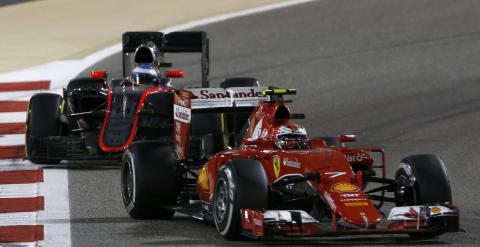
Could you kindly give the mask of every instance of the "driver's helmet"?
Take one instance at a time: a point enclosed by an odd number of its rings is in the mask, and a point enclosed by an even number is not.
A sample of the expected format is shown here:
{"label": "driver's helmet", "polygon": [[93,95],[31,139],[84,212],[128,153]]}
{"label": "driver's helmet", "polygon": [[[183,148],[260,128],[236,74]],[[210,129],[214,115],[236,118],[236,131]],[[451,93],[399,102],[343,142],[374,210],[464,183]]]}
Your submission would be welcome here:
{"label": "driver's helmet", "polygon": [[275,143],[280,149],[307,149],[309,145],[308,146],[308,141],[306,129],[298,124],[292,123],[283,123],[277,130],[275,138],[276,138]]}
{"label": "driver's helmet", "polygon": [[138,64],[133,70],[131,75],[131,79],[133,83],[140,85],[158,85],[159,83],[159,73],[152,64]]}

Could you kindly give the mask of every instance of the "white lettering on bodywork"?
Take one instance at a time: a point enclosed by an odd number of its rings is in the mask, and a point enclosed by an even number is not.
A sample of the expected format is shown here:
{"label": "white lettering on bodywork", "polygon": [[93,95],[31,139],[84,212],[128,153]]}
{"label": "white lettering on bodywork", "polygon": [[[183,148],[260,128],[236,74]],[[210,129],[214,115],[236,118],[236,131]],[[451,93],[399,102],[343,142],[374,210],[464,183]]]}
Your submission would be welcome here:
{"label": "white lettering on bodywork", "polygon": [[181,106],[178,105],[174,105],[174,119],[185,123],[190,123],[191,119],[191,109]]}
{"label": "white lettering on bodywork", "polygon": [[287,158],[286,157],[283,161],[283,165],[286,166],[296,168],[301,168],[301,163],[300,163],[295,159],[296,160],[291,160]]}

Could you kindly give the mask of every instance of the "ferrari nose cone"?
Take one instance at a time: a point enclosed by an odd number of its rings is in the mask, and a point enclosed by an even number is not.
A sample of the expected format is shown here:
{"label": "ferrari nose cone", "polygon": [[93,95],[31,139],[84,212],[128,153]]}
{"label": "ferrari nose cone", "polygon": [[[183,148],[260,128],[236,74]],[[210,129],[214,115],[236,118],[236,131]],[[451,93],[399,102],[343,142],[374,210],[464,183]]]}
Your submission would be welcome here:
{"label": "ferrari nose cone", "polygon": [[362,228],[370,228],[368,229],[376,228],[376,226],[381,219],[381,215],[377,209],[359,187],[355,184],[347,182],[338,182],[329,187],[329,191],[324,193],[325,198],[329,201],[330,206],[343,221],[347,224]]}
{"label": "ferrari nose cone", "polygon": [[344,202],[342,206],[338,208],[338,214],[342,217],[344,221],[350,224],[363,228],[374,229],[378,223],[381,219],[381,215],[371,202],[367,200],[363,200],[357,201]]}

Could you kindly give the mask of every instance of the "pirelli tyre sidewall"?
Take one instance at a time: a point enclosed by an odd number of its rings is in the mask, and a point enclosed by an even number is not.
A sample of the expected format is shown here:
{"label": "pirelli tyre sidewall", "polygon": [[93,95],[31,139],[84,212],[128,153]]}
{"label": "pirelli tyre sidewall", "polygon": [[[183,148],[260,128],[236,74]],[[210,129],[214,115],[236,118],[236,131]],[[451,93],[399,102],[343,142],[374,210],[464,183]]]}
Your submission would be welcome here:
{"label": "pirelli tyre sidewall", "polygon": [[429,204],[429,205],[441,203],[452,202],[452,191],[450,181],[444,163],[436,155],[428,154],[420,154],[406,157],[402,161],[396,173],[396,179],[406,179],[413,182],[413,187],[405,188],[404,191],[403,205],[422,205]]}
{"label": "pirelli tyre sidewall", "polygon": [[174,210],[170,209],[176,205],[181,188],[181,173],[176,163],[177,159],[176,154],[170,146],[153,142],[140,143],[132,143],[129,148],[124,153],[122,162],[121,179],[121,187],[124,206],[131,217],[141,219],[170,219],[174,214]]}
{"label": "pirelli tyre sidewall", "polygon": [[136,180],[137,176],[134,167],[133,168],[135,162],[133,155],[130,150],[126,150],[123,156],[121,172],[121,180],[122,196],[125,207],[128,213],[131,213],[135,206],[136,196],[136,191],[137,187]]}
{"label": "pirelli tyre sidewall", "polygon": [[223,237],[229,240],[235,240],[239,238],[242,230],[240,209],[265,209],[268,205],[268,182],[266,174],[262,166],[258,161],[245,159],[227,161],[219,170],[216,177],[214,193],[211,204],[212,204],[213,217],[216,228]]}
{"label": "pirelli tyre sidewall", "polygon": [[[403,159],[396,173],[396,181],[406,179],[414,184],[412,185],[414,186],[397,189],[396,194],[397,206],[424,205],[433,205],[452,202],[452,191],[449,178],[444,163],[436,155],[426,154],[408,156]],[[435,237],[444,233],[447,229],[445,225],[442,225],[443,229],[434,232],[420,233],[415,233],[409,234],[412,238],[426,239]]]}
{"label": "pirelli tyre sidewall", "polygon": [[49,93],[39,93],[32,96],[29,102],[27,113],[25,141],[26,145],[25,147],[27,159],[33,163],[44,164],[55,164],[61,161],[57,159],[50,159],[42,157],[36,157],[37,152],[34,144],[34,139],[52,136],[60,136],[62,132],[62,127],[59,119],[63,106],[63,99],[60,95]]}

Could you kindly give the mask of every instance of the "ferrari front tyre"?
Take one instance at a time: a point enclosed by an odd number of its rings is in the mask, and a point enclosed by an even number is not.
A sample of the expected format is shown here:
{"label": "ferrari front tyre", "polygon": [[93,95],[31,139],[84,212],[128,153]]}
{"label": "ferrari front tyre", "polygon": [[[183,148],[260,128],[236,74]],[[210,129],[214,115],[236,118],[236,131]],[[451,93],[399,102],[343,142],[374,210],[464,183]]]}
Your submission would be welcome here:
{"label": "ferrari front tyre", "polygon": [[131,144],[127,151],[124,153],[121,172],[121,186],[124,205],[127,211],[132,218],[141,219],[169,219],[174,215],[175,211],[171,208],[176,205],[181,186],[181,174],[177,164],[177,156],[170,146],[166,145],[159,145],[154,142],[141,142]]}
{"label": "ferrari front tyre", "polygon": [[[398,206],[427,205],[432,205],[452,202],[452,192],[450,182],[444,163],[436,155],[426,154],[409,156],[403,159],[396,173],[395,179],[399,185],[407,181],[414,186],[403,186],[397,189],[395,195]],[[412,237],[425,238],[429,238],[434,237],[443,233],[442,231],[433,233],[411,234]]]}
{"label": "ferrari front tyre", "polygon": [[59,119],[62,109],[63,99],[60,95],[49,93],[39,93],[32,96],[29,102],[27,113],[25,141],[26,158],[33,163],[40,164],[57,164],[62,160],[42,157],[38,157],[40,151],[36,148],[45,148],[34,145],[36,139],[52,136],[61,136],[61,124]]}
{"label": "ferrari front tyre", "polygon": [[239,238],[242,230],[240,209],[265,209],[268,205],[268,182],[266,174],[262,166],[258,161],[245,159],[227,161],[220,169],[217,174],[212,201],[213,211],[213,218],[217,229],[224,238],[230,240],[235,240]]}
{"label": "ferrari front tyre", "polygon": [[452,202],[452,192],[449,178],[447,174],[446,169],[443,162],[435,155],[425,154],[427,155],[415,155],[409,156],[403,159],[396,173],[396,180],[405,179],[413,182],[413,187],[407,187],[404,189],[404,193],[399,195],[404,197],[396,204],[403,205],[417,205],[434,204]]}

